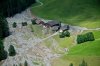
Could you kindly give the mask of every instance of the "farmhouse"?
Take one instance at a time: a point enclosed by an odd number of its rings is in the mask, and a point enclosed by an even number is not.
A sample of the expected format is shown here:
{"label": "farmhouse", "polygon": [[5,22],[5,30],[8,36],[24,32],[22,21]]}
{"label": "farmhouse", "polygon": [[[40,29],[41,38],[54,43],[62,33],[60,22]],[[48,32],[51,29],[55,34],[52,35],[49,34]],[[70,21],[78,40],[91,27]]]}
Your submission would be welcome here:
{"label": "farmhouse", "polygon": [[52,29],[52,31],[58,31],[60,28],[60,26],[53,26]]}
{"label": "farmhouse", "polygon": [[70,26],[69,28],[69,25],[63,25],[65,26],[61,26],[60,31],[61,32],[66,31],[64,30],[69,30]]}
{"label": "farmhouse", "polygon": [[50,21],[44,24],[45,27],[48,28],[52,28],[53,31],[58,31],[59,30],[61,26],[61,22],[59,21],[54,20]]}
{"label": "farmhouse", "polygon": [[44,25],[44,22],[39,19],[37,19],[36,22],[36,24],[39,24]]}
{"label": "farmhouse", "polygon": [[45,22],[45,26],[51,27],[56,26],[61,26],[61,22],[59,21],[54,20],[50,21],[46,23]]}

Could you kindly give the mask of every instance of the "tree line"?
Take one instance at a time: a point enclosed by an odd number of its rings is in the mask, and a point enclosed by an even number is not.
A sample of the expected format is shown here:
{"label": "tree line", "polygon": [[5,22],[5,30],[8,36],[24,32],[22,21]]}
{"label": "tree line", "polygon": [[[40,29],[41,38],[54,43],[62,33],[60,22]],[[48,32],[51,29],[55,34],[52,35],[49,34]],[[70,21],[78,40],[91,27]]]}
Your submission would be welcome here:
{"label": "tree line", "polygon": [[0,16],[0,39],[4,39],[3,38],[8,36],[9,34],[9,29],[7,20],[2,16]]}
{"label": "tree line", "polygon": [[[0,17],[0,61],[5,60],[6,59],[8,55],[7,51],[4,50],[4,46],[3,39],[8,36],[9,36],[10,32],[9,34],[9,30],[8,23],[5,17],[1,16]],[[13,46],[10,46],[9,49],[9,56],[14,56],[16,53]]]}
{"label": "tree line", "polygon": [[35,0],[1,0],[0,3],[0,14],[4,15],[5,17],[9,17],[15,15],[13,14],[19,13],[24,10],[28,7],[32,5],[34,2],[35,4]]}
{"label": "tree line", "polygon": [[[8,36],[9,36],[10,32],[9,31],[8,23],[6,19],[6,17],[10,17],[16,14],[17,13],[19,13],[26,9],[26,8],[30,6],[34,3],[35,3],[35,0],[0,0],[0,61],[6,59],[8,55],[8,53],[4,50],[3,39]],[[13,46],[10,46],[9,52],[9,56],[14,56],[16,53]],[[16,27],[16,24],[14,24],[14,27]],[[26,25],[25,23],[24,25]]]}

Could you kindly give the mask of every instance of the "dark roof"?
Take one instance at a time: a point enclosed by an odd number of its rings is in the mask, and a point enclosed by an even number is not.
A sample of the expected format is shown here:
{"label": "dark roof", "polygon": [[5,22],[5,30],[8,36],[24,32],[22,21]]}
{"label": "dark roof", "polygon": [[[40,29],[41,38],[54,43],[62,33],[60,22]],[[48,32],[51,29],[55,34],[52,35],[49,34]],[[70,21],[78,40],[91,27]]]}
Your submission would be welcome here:
{"label": "dark roof", "polygon": [[53,25],[52,30],[55,31],[59,30],[59,27],[61,26],[54,26]]}
{"label": "dark roof", "polygon": [[44,25],[44,22],[43,21],[40,21],[39,25],[40,24]]}
{"label": "dark roof", "polygon": [[69,30],[69,25],[63,25],[65,26],[61,26],[61,30]]}
{"label": "dark roof", "polygon": [[47,27],[50,27],[50,25],[46,23],[42,24]]}
{"label": "dark roof", "polygon": [[48,25],[52,27],[55,26],[59,25],[58,26],[60,25],[60,21],[53,20],[46,23],[48,24]]}

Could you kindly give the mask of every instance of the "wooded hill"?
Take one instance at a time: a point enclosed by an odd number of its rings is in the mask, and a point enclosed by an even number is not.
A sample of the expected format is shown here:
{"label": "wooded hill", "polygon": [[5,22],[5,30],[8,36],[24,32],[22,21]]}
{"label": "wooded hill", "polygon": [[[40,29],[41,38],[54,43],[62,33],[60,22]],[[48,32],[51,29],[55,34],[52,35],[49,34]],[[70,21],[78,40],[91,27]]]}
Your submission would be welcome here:
{"label": "wooded hill", "polygon": [[0,3],[0,14],[1,14],[7,17],[13,16],[14,14],[19,13],[24,10],[32,4],[35,3],[35,0],[1,0]]}
{"label": "wooded hill", "polygon": [[1,0],[0,3],[0,61],[6,59],[8,54],[7,53],[4,49],[3,40],[3,39],[9,35],[9,30],[8,23],[6,19],[6,17],[10,17],[16,14],[17,13],[19,13],[24,10],[32,4],[35,3],[35,0]]}

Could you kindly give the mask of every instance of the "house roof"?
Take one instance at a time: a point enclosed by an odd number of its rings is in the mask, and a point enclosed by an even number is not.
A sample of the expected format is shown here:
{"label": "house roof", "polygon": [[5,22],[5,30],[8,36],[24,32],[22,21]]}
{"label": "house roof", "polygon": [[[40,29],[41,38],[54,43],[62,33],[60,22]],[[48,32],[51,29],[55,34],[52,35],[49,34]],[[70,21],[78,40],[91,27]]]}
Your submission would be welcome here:
{"label": "house roof", "polygon": [[55,31],[59,30],[59,26],[54,26],[53,25],[52,30]]}
{"label": "house roof", "polygon": [[63,25],[65,26],[61,26],[61,30],[69,30],[69,25]]}
{"label": "house roof", "polygon": [[48,24],[48,25],[52,27],[58,25],[60,25],[60,21],[53,20],[46,23]]}

